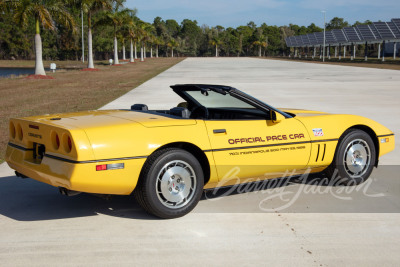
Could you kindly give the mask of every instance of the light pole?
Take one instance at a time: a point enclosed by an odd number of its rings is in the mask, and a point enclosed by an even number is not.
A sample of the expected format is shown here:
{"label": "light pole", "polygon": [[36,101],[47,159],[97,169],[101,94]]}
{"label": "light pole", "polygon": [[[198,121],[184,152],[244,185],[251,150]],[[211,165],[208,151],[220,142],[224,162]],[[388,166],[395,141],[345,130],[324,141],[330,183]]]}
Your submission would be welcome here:
{"label": "light pole", "polygon": [[325,48],[326,44],[325,46],[326,40],[326,11],[322,11],[322,12],[324,15],[324,27],[323,42],[323,63],[325,60]]}
{"label": "light pole", "polygon": [[84,59],[84,34],[83,19],[83,10],[81,7],[81,14],[82,30],[82,62],[86,61]]}

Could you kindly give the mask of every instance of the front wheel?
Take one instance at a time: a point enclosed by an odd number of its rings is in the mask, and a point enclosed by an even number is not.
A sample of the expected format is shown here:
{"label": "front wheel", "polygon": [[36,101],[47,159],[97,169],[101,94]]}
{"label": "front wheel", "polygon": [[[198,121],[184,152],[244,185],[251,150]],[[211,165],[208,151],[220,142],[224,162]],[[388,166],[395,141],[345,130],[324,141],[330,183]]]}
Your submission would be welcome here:
{"label": "front wheel", "polygon": [[357,129],[353,129],[348,131],[340,142],[335,155],[333,162],[325,171],[330,178],[336,179],[346,185],[357,185],[367,180],[372,172],[376,159],[376,152],[374,143],[371,138],[366,132]]}
{"label": "front wheel", "polygon": [[134,192],[135,197],[141,206],[149,213],[162,218],[173,218],[180,217],[190,212],[196,206],[200,199],[204,185],[203,171],[200,164],[196,158],[187,151],[175,148],[168,148],[156,152],[150,156],[145,165],[143,170],[137,187]]}

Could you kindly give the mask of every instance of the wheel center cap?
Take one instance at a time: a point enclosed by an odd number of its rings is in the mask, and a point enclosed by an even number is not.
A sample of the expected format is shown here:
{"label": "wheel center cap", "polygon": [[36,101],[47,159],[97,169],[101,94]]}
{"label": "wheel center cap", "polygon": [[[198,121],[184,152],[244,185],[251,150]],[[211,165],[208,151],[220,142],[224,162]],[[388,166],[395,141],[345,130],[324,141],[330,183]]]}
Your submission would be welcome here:
{"label": "wheel center cap", "polygon": [[176,194],[182,191],[183,191],[184,187],[184,183],[181,177],[180,177],[176,175],[172,175],[170,178],[169,183],[168,181],[169,187],[169,192],[172,194]]}

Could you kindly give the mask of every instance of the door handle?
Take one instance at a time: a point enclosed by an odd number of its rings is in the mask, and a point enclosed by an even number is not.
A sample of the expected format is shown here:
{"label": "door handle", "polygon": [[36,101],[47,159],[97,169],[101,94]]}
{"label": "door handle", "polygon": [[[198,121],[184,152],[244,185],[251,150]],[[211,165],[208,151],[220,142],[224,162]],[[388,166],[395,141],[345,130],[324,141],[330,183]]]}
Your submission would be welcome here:
{"label": "door handle", "polygon": [[226,129],[214,129],[213,132],[214,134],[221,133],[226,133]]}

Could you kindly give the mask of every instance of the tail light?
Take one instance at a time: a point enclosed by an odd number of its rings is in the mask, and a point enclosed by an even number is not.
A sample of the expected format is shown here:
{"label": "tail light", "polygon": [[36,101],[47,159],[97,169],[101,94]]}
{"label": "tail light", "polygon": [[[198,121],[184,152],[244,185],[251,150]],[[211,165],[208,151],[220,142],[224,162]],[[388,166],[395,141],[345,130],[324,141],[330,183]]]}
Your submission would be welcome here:
{"label": "tail light", "polygon": [[53,147],[56,150],[58,150],[60,146],[60,139],[58,134],[54,131],[52,131],[51,134],[51,139]]}
{"label": "tail light", "polygon": [[68,134],[64,134],[63,137],[63,145],[65,152],[70,153],[72,150],[72,139]]}
{"label": "tail light", "polygon": [[60,144],[60,140],[58,134],[56,134],[56,142],[57,150],[59,148]]}
{"label": "tail light", "polygon": [[68,143],[68,147],[70,152],[72,149],[72,141],[70,137],[71,136],[68,136],[68,142],[67,140]]}

